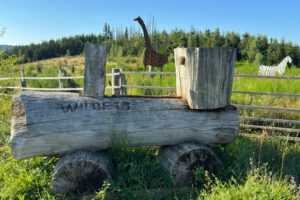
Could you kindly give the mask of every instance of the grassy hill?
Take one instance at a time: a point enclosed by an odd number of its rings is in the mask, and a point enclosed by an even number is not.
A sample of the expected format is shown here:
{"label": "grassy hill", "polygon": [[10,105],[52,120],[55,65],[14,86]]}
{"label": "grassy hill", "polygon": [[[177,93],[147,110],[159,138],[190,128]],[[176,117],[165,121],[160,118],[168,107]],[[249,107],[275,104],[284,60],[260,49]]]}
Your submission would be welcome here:
{"label": "grassy hill", "polygon": [[[126,146],[109,149],[114,169],[114,179],[105,185],[97,191],[90,191],[84,194],[96,194],[98,199],[141,199],[138,195],[141,190],[157,188],[166,188],[170,191],[160,199],[267,199],[299,199],[300,167],[300,143],[284,141],[273,139],[238,137],[234,142],[230,144],[213,147],[214,151],[224,164],[224,171],[216,178],[211,178],[205,175],[203,168],[195,168],[195,184],[190,192],[177,192],[172,190],[172,185],[166,173],[161,169],[157,155],[158,147],[142,147],[130,148]],[[11,97],[0,96],[0,199],[64,199],[64,196],[52,196],[50,186],[53,169],[58,160],[54,158],[40,157],[17,161],[12,158],[9,148],[10,122],[11,112]],[[84,74],[84,56],[63,57],[15,66],[13,70],[0,75],[2,77],[20,76],[19,68],[25,68],[25,76],[58,76],[57,64],[66,70],[69,76],[78,76]],[[300,88],[299,81],[291,80],[272,80],[245,78],[235,78],[233,88],[235,90],[291,93],[299,94]],[[232,94],[232,103],[278,107],[300,108],[300,98],[288,98],[268,96]],[[150,85],[175,87],[175,76],[156,76],[152,79],[148,76],[136,75],[126,76],[128,85]],[[128,71],[143,71],[142,58],[119,58],[107,57],[107,74],[113,67],[120,67]],[[282,112],[240,109],[240,115],[273,118],[280,118],[300,120],[299,114]],[[257,74],[258,66],[243,62],[236,62],[236,74]],[[58,87],[58,80],[27,80],[27,87]],[[174,91],[131,89],[128,94],[138,94],[159,95],[163,94],[174,95]],[[300,76],[300,69],[293,68],[286,71],[285,76]],[[164,67],[164,71],[175,71],[174,63],[170,62]],[[18,81],[1,81],[0,85],[19,85]],[[75,79],[75,83],[81,88],[84,81]],[[297,128],[296,126],[279,124],[274,124],[283,127]],[[64,82],[66,87],[70,86],[68,82]],[[243,129],[251,133],[255,131]],[[274,134],[283,134],[278,132]]]}

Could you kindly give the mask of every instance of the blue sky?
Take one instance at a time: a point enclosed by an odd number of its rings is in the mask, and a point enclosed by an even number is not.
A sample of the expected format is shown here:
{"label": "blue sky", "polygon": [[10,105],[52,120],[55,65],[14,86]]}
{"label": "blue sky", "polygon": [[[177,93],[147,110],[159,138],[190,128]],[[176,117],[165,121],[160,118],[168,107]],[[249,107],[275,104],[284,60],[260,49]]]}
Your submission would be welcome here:
{"label": "blue sky", "polygon": [[39,43],[51,39],[57,39],[78,34],[101,33],[105,22],[109,23],[112,26],[129,26],[134,25],[139,29],[139,25],[132,20],[137,16],[141,16],[146,23],[153,15],[156,23],[156,27],[160,32],[164,29],[168,31],[176,28],[189,31],[192,25],[198,30],[212,29],[219,28],[222,33],[229,31],[234,31],[241,34],[248,32],[255,35],[260,34],[266,35],[270,38],[276,38],[280,40],[284,37],[286,41],[290,41],[300,45],[300,0],[249,0],[247,1],[241,0],[147,0],[51,0],[0,0],[0,30],[6,26],[6,32],[3,37],[0,37],[0,44],[19,45],[34,43]]}

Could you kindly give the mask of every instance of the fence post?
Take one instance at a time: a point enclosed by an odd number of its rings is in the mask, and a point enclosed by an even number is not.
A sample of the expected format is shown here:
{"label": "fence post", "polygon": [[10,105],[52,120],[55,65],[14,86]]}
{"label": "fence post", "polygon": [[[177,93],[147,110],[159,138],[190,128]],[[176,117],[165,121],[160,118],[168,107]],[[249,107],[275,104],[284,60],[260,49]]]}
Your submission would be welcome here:
{"label": "fence post", "polygon": [[[122,97],[123,96],[127,95],[127,91],[125,87],[121,87],[124,85],[126,85],[126,83],[125,74],[120,74],[120,79],[121,93]],[[125,70],[124,69],[120,69],[120,72],[124,72]]]}
{"label": "fence post", "polygon": [[23,79],[25,77],[24,73],[24,69],[20,69],[22,79],[21,77],[19,80],[20,86],[21,87],[27,87],[26,81],[27,80]]}
{"label": "fence post", "polygon": [[122,88],[114,88],[120,86],[121,86],[121,74],[113,74],[116,73],[120,73],[121,69],[119,68],[112,68],[112,74],[113,72],[112,79],[112,95],[119,96],[120,96],[121,92],[120,93],[121,89]]}
{"label": "fence post", "polygon": [[[64,74],[62,69],[60,65],[58,65],[58,77],[64,77],[65,74]],[[64,84],[62,83],[64,82],[63,79],[59,79],[59,88],[64,88]]]}

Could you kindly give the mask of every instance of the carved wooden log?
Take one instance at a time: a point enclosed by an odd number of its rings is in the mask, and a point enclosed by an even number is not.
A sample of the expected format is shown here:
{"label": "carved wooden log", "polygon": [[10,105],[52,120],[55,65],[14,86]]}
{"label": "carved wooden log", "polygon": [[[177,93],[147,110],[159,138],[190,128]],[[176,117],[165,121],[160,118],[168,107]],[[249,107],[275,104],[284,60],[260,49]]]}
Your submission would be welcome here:
{"label": "carved wooden log", "polygon": [[13,99],[11,129],[11,147],[13,156],[18,159],[22,158],[47,155],[54,155],[68,151],[81,150],[100,150],[108,148],[112,141],[123,136],[131,146],[144,145],[166,145],[192,141],[208,144],[230,143],[238,135],[239,123],[239,116],[235,107],[231,106],[222,109],[211,111],[205,111],[189,110],[186,100],[178,98],[154,98],[132,97],[100,98],[102,97],[83,97],[75,93],[31,92],[26,91],[14,96]]}
{"label": "carved wooden log", "polygon": [[181,96],[188,101],[188,103],[191,109],[214,109],[223,107],[230,104],[231,95],[236,53],[236,49],[232,48],[227,48],[215,47],[213,48],[176,48],[174,51],[175,55],[176,77],[176,84],[177,96]]}
{"label": "carved wooden log", "polygon": [[89,190],[98,188],[102,185],[104,180],[109,180],[111,178],[108,155],[104,152],[77,151],[75,152],[71,152],[61,158],[55,167],[51,185],[52,192],[55,194],[64,194],[68,193],[81,192]]}
{"label": "carved wooden log", "polygon": [[197,167],[203,166],[205,170],[209,171],[210,173],[217,174],[223,169],[223,165],[221,161],[217,157],[211,149],[204,145],[191,143],[185,143],[171,146],[165,146],[161,148],[159,154],[161,157],[161,164],[165,170],[169,173],[174,186],[175,187],[191,186],[194,181],[194,175],[193,170]]}

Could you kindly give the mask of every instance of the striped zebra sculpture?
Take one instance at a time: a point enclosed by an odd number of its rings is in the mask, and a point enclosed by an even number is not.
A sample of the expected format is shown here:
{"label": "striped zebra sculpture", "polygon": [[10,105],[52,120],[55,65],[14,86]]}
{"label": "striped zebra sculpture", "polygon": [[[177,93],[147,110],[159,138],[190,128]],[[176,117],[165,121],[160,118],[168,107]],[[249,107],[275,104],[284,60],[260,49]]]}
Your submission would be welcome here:
{"label": "striped zebra sculpture", "polygon": [[258,75],[271,76],[279,75],[283,75],[283,74],[285,71],[287,63],[291,63],[292,61],[291,57],[289,56],[288,56],[284,58],[281,63],[277,66],[267,66],[263,65],[259,66],[259,70]]}

